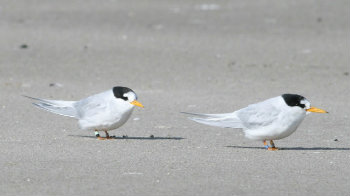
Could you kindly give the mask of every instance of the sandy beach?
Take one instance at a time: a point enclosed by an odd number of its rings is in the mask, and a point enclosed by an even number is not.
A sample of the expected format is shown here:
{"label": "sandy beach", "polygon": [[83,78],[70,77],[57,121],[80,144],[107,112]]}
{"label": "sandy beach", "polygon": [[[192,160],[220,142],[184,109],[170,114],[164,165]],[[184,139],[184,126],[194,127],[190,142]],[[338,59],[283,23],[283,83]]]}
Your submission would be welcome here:
{"label": "sandy beach", "polygon": [[[0,118],[1,122],[0,147],[0,195],[221,195],[350,195],[350,122],[349,118],[350,76],[350,2],[345,0],[325,1],[308,0],[302,1],[193,1],[155,1],[113,1],[77,0],[48,1],[40,0],[12,1],[0,0]],[[213,113],[227,113],[284,93],[294,93],[304,95],[314,106],[327,110],[330,114],[309,114],[296,132],[289,137],[274,142],[283,150],[273,152],[264,150],[262,142],[247,140],[242,131],[201,125],[189,120],[182,112]],[[145,108],[136,108],[128,122],[121,128],[110,132],[117,139],[105,141],[96,140],[93,132],[80,130],[75,119],[59,116],[33,107],[32,102],[21,95],[60,100],[77,100],[109,89],[115,86],[127,86],[135,91]]]}

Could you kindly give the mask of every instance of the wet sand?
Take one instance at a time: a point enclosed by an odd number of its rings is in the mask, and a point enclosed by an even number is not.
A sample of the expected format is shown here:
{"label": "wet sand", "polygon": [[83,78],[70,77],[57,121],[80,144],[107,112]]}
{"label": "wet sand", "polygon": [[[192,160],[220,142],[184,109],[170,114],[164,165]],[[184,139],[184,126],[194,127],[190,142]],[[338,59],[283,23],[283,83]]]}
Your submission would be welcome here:
{"label": "wet sand", "polygon": [[[0,117],[1,123],[0,148],[0,185],[1,195],[350,195],[350,179],[349,66],[350,62],[349,51],[350,33],[348,1],[260,1],[256,2],[238,1],[67,1],[33,1],[0,1]],[[315,106],[329,111],[329,114],[309,114],[296,132],[289,137],[275,142],[282,150],[272,152],[264,150],[262,142],[250,141],[238,130],[205,126],[188,120],[181,112],[218,113],[231,112],[251,104],[284,93],[295,93],[303,95]],[[145,109],[136,108],[129,121],[121,128],[110,133],[116,136],[115,140],[103,141],[95,140],[94,133],[79,130],[76,120],[49,113],[31,106],[31,101],[20,95],[52,99],[75,100],[109,89],[117,85],[126,86],[134,89]]]}

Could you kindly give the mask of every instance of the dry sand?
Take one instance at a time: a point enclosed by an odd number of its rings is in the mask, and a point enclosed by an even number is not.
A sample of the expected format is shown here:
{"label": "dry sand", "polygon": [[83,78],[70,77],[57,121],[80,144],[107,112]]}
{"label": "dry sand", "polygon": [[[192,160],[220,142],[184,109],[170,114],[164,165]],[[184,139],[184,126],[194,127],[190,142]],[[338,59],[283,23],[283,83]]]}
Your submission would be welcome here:
{"label": "dry sand", "polygon": [[[0,195],[346,195],[350,194],[349,65],[350,25],[349,0],[261,1],[157,1],[153,0],[145,1],[46,1],[40,0],[8,1],[0,0],[0,111],[1,128],[0,143]],[[293,135],[275,143],[284,150],[273,152],[262,149],[262,143],[246,139],[240,130],[224,129],[197,124],[188,120],[180,111],[211,113],[231,112],[256,102],[288,92],[302,94],[315,106],[328,110],[329,114],[310,114]],[[120,139],[105,141],[96,140],[93,133],[79,130],[75,120],[46,112],[33,107],[22,95],[65,100],[75,100],[109,89],[116,85],[127,86],[135,90],[146,109],[136,109],[126,125],[111,133]]]}

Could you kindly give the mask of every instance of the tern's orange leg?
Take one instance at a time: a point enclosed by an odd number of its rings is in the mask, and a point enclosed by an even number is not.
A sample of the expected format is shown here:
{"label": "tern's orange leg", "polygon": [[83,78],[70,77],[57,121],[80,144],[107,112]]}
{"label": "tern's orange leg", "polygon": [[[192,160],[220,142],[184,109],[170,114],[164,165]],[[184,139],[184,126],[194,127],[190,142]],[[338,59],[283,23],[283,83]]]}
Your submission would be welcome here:
{"label": "tern's orange leg", "polygon": [[268,146],[266,140],[262,141],[264,142],[264,147],[267,149],[270,147]]}
{"label": "tern's orange leg", "polygon": [[95,135],[99,141],[100,140],[115,139],[112,137],[110,137],[107,131],[104,131],[106,135],[106,137],[105,138],[101,137],[98,131],[99,130],[95,130]]}
{"label": "tern's orange leg", "polygon": [[273,151],[278,150],[278,148],[276,148],[274,143],[273,140],[270,140],[270,145],[272,146],[268,148],[268,150]]}
{"label": "tern's orange leg", "polygon": [[270,144],[272,148],[275,148],[275,144],[274,144],[273,140],[270,140]]}
{"label": "tern's orange leg", "polygon": [[100,140],[112,139],[109,135],[107,131],[105,131],[106,135],[106,137],[105,138],[101,137],[98,131],[99,130],[95,130],[95,135],[99,141]]}
{"label": "tern's orange leg", "polygon": [[95,130],[95,137],[96,135],[97,139],[102,140],[103,139],[100,135],[98,131],[99,130]]}
{"label": "tern's orange leg", "polygon": [[107,131],[104,131],[106,135],[106,139],[112,139],[112,137],[110,137]]}
{"label": "tern's orange leg", "polygon": [[95,130],[95,136],[96,136],[98,140],[105,140],[105,138],[101,137],[98,131],[99,130]]}

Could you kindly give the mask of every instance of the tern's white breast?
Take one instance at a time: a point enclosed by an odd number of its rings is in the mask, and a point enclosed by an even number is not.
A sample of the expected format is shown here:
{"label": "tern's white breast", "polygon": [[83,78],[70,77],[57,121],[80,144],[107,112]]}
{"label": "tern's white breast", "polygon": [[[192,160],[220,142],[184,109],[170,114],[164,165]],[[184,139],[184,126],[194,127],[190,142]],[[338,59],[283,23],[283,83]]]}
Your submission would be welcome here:
{"label": "tern's white breast", "polygon": [[245,135],[247,138],[255,140],[273,140],[285,138],[295,132],[298,127],[305,117],[306,115],[306,111],[298,106],[292,107],[285,104],[280,104],[285,102],[281,102],[278,104],[276,103],[280,109],[276,119],[274,119],[270,124],[266,125],[257,126],[251,129],[244,129]]}
{"label": "tern's white breast", "polygon": [[82,114],[79,120],[79,125],[81,129],[88,130],[97,130],[101,131],[106,130],[112,130],[118,128],[124,124],[129,118],[133,110],[134,106],[126,101],[120,99],[116,99],[110,92],[106,92],[103,97],[97,97],[93,99],[86,100],[85,103],[80,106],[81,112]]}

